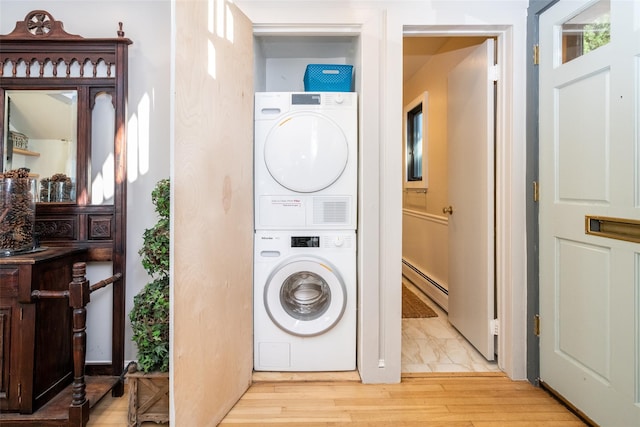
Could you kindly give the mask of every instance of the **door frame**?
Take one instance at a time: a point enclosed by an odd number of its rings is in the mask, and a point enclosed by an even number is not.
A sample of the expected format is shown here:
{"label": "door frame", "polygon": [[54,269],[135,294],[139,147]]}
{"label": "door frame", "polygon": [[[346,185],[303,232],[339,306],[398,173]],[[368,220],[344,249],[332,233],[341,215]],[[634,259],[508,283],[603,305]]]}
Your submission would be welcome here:
{"label": "door frame", "polygon": [[540,367],[539,338],[536,332],[536,317],[539,313],[539,233],[538,214],[539,208],[534,191],[534,185],[539,182],[539,130],[538,119],[539,99],[538,95],[539,87],[539,68],[534,59],[534,52],[539,42],[539,21],[540,15],[560,0],[530,0],[528,9],[527,24],[527,40],[526,44],[528,52],[526,66],[527,71],[526,98],[526,193],[527,279],[526,333],[527,347],[527,380],[533,384],[539,385]]}
{"label": "door frame", "polygon": [[526,372],[526,364],[524,343],[526,318],[519,314],[524,312],[526,295],[521,283],[516,279],[515,268],[520,261],[514,253],[513,239],[518,231],[514,225],[514,217],[517,213],[519,200],[514,199],[511,189],[513,183],[517,183],[511,172],[514,168],[512,156],[512,148],[515,142],[513,137],[517,131],[512,114],[514,85],[513,78],[515,63],[511,47],[514,37],[512,27],[495,25],[478,26],[460,25],[450,26],[412,25],[402,25],[402,37],[414,35],[423,37],[440,36],[496,37],[496,55],[499,73],[496,96],[495,169],[495,255],[496,307],[499,324],[499,331],[496,349],[498,356],[498,366],[512,379],[523,379]]}

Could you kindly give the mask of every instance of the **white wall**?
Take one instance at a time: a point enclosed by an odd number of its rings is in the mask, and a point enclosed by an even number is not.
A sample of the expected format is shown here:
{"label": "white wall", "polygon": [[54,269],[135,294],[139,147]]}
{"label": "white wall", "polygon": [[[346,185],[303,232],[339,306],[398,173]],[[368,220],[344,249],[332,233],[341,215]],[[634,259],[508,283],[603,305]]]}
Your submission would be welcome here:
{"label": "white wall", "polygon": [[[143,230],[154,225],[155,215],[149,194],[158,180],[169,176],[169,151],[170,131],[169,127],[170,31],[170,0],[142,1],[66,1],[1,0],[0,5],[0,33],[7,34],[13,30],[16,21],[22,21],[29,11],[43,9],[51,13],[56,20],[62,21],[67,32],[89,37],[117,37],[118,22],[123,22],[124,35],[134,42],[129,48],[128,149],[128,180],[127,267],[126,312],[132,308],[133,297],[149,279],[142,267],[137,252],[141,246]],[[87,356],[87,362],[111,361],[111,297],[106,288],[92,294],[89,306]],[[111,264],[102,263],[90,267],[89,278],[93,283],[111,275]],[[135,359],[136,351],[130,339],[130,326],[127,318],[125,360]]]}

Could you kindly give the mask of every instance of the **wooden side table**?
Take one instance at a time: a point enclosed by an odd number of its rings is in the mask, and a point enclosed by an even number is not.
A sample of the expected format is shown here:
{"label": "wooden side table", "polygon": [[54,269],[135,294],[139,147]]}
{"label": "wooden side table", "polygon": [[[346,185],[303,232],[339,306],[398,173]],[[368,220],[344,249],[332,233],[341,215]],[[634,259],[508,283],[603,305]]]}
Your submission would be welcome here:
{"label": "wooden side table", "polygon": [[72,314],[68,299],[39,300],[32,298],[32,291],[67,291],[72,278],[72,267],[75,262],[83,261],[87,250],[75,248],[49,248],[40,252],[0,258],[0,341],[2,377],[0,395],[0,411],[5,412],[17,412],[29,415],[52,398],[73,381],[72,326]]}

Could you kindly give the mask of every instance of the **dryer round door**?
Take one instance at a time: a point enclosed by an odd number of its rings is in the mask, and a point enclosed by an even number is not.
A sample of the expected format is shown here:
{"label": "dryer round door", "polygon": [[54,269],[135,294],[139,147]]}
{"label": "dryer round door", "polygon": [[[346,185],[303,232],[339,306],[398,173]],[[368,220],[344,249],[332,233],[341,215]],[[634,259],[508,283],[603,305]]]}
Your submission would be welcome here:
{"label": "dryer round door", "polygon": [[330,186],[341,176],[348,162],[348,142],[344,133],[337,124],[325,116],[310,112],[293,114],[285,118],[274,126],[267,136],[264,147],[264,162],[271,176],[282,186],[292,191],[304,193],[317,192]]}
{"label": "dryer round door", "polygon": [[264,291],[264,303],[266,311],[274,323],[283,330],[288,333],[299,336],[312,336],[321,334],[331,329],[341,318],[344,312],[346,304],[346,289],[342,279],[337,271],[327,262],[317,258],[304,257],[286,261],[277,267],[267,280]]}

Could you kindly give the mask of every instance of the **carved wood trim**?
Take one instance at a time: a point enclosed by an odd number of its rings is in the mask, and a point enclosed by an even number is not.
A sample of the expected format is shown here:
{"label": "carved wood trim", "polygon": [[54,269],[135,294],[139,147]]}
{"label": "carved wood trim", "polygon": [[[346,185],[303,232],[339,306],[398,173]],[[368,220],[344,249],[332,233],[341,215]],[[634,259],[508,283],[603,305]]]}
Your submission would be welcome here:
{"label": "carved wood trim", "polygon": [[82,39],[81,36],[68,33],[64,30],[63,22],[55,20],[49,12],[42,10],[35,10],[28,13],[23,21],[18,21],[13,31],[4,37],[18,40],[23,39],[31,40],[35,38],[60,39],[66,40],[71,39]]}
{"label": "carved wood trim", "polygon": [[[64,29],[62,21],[56,21],[48,12],[41,10],[29,12],[23,21],[18,21],[14,29],[10,34],[3,36],[3,45],[0,51],[0,77],[4,76],[6,65],[10,63],[10,74],[4,77],[27,78],[36,74],[41,78],[45,77],[52,78],[107,78],[111,79],[116,77],[118,57],[117,51],[114,47],[114,40],[127,44],[131,44],[130,40],[125,38],[121,23],[119,22],[118,39],[86,39],[80,36],[67,33]],[[35,44],[41,42],[46,44],[46,49]],[[73,75],[73,67],[77,68],[77,74]]]}
{"label": "carved wood trim", "polygon": [[35,229],[36,235],[43,240],[76,240],[78,237],[78,230],[77,217],[71,216],[72,217],[58,218],[36,218]]}
{"label": "carved wood trim", "polygon": [[89,219],[89,234],[88,238],[91,240],[97,240],[112,239],[112,224],[113,216],[106,216],[102,215],[98,216],[90,215],[88,219]]}

